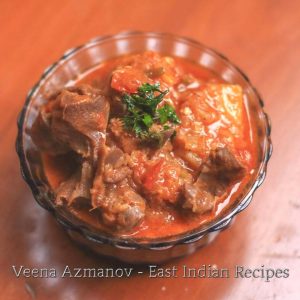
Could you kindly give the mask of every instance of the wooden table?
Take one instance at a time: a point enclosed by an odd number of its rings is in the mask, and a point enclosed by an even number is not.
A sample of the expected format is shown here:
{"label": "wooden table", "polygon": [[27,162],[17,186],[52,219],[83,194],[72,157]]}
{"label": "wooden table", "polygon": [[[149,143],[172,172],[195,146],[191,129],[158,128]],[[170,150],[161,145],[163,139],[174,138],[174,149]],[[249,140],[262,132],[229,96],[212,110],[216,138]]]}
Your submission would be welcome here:
{"label": "wooden table", "polygon": [[[0,97],[1,101],[0,150],[1,201],[0,222],[0,299],[135,299],[300,299],[300,113],[300,1],[266,0],[247,1],[229,0],[193,1],[189,0],[103,1],[92,0],[78,1],[33,1],[3,0],[0,4]],[[192,267],[214,264],[221,268],[233,268],[236,264],[252,268],[263,266],[267,268],[288,268],[290,276],[285,279],[277,279],[266,282],[262,279],[227,279],[149,278],[145,275],[134,276],[129,279],[27,278],[16,278],[12,270],[12,264],[17,266],[61,268],[66,265],[82,267],[98,267],[111,265],[106,259],[93,257],[77,248],[66,236],[50,215],[36,204],[28,188],[20,176],[19,163],[14,148],[16,133],[16,118],[23,104],[27,92],[39,78],[43,70],[69,48],[87,41],[92,37],[131,29],[171,32],[194,38],[224,53],[247,73],[263,96],[273,124],[272,137],[275,149],[265,182],[248,209],[238,216],[234,225],[222,234],[209,246],[188,257],[170,262],[165,266]]]}

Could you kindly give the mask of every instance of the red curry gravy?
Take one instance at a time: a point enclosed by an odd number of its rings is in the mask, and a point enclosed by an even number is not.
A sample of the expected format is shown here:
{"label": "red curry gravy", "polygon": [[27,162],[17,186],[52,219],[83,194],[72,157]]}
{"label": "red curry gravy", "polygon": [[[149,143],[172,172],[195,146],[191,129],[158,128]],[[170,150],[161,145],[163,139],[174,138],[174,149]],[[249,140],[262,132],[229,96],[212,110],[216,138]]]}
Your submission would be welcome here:
{"label": "red curry gravy", "polygon": [[[255,126],[247,109],[247,102],[241,87],[225,83],[217,74],[186,59],[174,57],[164,57],[163,63],[169,64],[161,69],[157,66],[151,71],[158,73],[149,77],[150,82],[160,82],[160,87],[169,88],[169,93],[165,96],[174,108],[181,122],[176,128],[176,135],[162,147],[168,149],[162,151],[160,159],[155,159],[155,163],[140,161],[137,152],[135,157],[136,163],[132,168],[133,172],[131,176],[144,177],[142,182],[134,183],[134,186],[141,184],[142,193],[146,203],[146,212],[144,218],[129,230],[117,230],[104,223],[100,215],[94,210],[90,208],[78,208],[70,205],[67,209],[75,216],[95,228],[116,236],[127,236],[139,238],[159,238],[183,233],[191,230],[214,219],[224,210],[229,208],[242,193],[252,179],[258,164],[257,149],[257,140]],[[204,161],[208,159],[211,149],[224,146],[229,148],[235,159],[243,168],[243,176],[229,183],[220,195],[216,192],[213,197],[215,202],[212,209],[197,214],[187,209],[188,205],[183,208],[179,204],[182,186],[176,181],[181,172],[170,164],[164,162],[164,151],[169,151],[174,159],[179,161],[178,166],[184,169],[190,184],[197,181],[197,177]],[[139,68],[143,68],[144,64],[139,61],[135,64],[134,60],[151,60],[155,55],[155,60],[159,65],[161,58],[159,54],[146,52],[141,54],[124,56],[106,61],[85,73],[75,83],[75,87],[85,83],[101,90],[111,89],[113,72],[127,65],[135,65]],[[44,169],[50,185],[54,190],[72,174],[74,168],[73,158],[69,154],[65,154],[53,156],[43,152]],[[115,86],[121,93],[135,93],[137,87],[144,81],[139,79],[141,75],[140,70],[135,74],[136,69],[132,68],[129,73],[116,79]],[[192,156],[185,156],[185,152],[191,152]],[[165,68],[165,73],[160,71]],[[126,152],[125,148],[121,150]]]}

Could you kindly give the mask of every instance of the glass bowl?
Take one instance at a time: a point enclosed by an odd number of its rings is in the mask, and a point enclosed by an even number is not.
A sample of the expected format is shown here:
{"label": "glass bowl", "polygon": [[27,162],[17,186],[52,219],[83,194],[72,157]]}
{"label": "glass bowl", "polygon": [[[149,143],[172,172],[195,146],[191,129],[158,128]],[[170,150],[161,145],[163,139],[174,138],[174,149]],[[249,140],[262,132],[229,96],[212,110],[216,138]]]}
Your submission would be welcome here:
{"label": "glass bowl", "polygon": [[[69,50],[56,62],[45,70],[37,84],[30,90],[18,120],[18,134],[16,144],[16,148],[20,161],[22,175],[30,187],[34,197],[41,206],[51,212],[56,219],[68,233],[72,239],[99,254],[110,256],[129,263],[158,263],[194,252],[197,248],[206,244],[213,240],[218,233],[229,225],[236,214],[245,209],[249,204],[255,191],[262,183],[265,177],[267,165],[272,151],[272,146],[270,138],[270,124],[269,119],[263,108],[263,101],[245,74],[221,54],[193,40],[164,33],[140,32],[129,32],[108,36],[98,37],[83,45]],[[257,169],[248,185],[231,206],[218,215],[214,220],[185,233],[161,239],[141,239],[114,237],[98,231],[81,221],[73,217],[65,211],[57,209],[52,201],[54,196],[43,170],[41,158],[28,133],[37,115],[40,106],[46,102],[50,95],[76,80],[79,76],[103,61],[121,55],[143,51],[151,50],[169,55],[187,58],[215,72],[227,82],[241,85],[244,91],[245,102],[257,126],[259,159]]]}

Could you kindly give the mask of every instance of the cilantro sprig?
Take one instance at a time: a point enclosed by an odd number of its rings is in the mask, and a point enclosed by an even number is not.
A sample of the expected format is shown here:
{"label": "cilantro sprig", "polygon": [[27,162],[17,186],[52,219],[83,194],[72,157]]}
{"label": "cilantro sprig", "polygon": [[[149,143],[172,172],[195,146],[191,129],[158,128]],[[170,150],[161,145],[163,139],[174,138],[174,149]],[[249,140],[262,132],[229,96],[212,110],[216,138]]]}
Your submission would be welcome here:
{"label": "cilantro sprig", "polygon": [[[156,141],[160,145],[164,134],[172,128],[170,125],[175,124],[180,124],[180,121],[173,107],[169,104],[165,104],[159,108],[157,108],[162,101],[164,96],[169,92],[169,90],[161,91],[159,82],[152,85],[148,83],[143,83],[138,89],[136,93],[126,94],[123,95],[122,99],[127,109],[127,114],[122,118],[123,124],[126,130],[133,132],[135,136],[145,141]],[[151,129],[154,124],[161,125],[162,129],[158,131]]]}

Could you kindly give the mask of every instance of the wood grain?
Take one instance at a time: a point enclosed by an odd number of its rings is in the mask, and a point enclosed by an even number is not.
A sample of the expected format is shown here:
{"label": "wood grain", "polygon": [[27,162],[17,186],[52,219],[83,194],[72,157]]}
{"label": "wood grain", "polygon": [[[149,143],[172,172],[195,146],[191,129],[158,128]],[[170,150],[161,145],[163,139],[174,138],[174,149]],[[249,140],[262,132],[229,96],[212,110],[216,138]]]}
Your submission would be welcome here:
{"label": "wood grain", "polygon": [[[142,299],[299,299],[300,261],[300,189],[299,185],[300,179],[300,91],[299,87],[300,69],[300,1],[266,0],[245,1],[231,0],[191,1],[166,0],[124,1],[70,0],[34,1],[2,0],[0,4],[0,99],[1,103],[0,116],[0,188],[1,192],[0,217],[0,299]],[[43,70],[69,48],[85,42],[94,36],[115,33],[129,29],[171,32],[196,39],[222,52],[245,71],[263,96],[273,124],[272,137],[275,149],[270,164],[266,180],[248,209],[237,217],[235,224],[223,233],[209,246],[188,257],[170,262],[167,266],[173,265],[194,267],[206,264],[215,264],[221,268],[232,268],[237,264],[251,267],[290,268],[290,277],[286,279],[277,279],[266,282],[260,279],[205,279],[169,278],[149,279],[146,275],[135,276],[129,279],[54,279],[16,278],[12,272],[11,265],[23,265],[33,267],[54,267],[61,271],[64,265],[94,267],[108,266],[113,262],[84,253],[74,245],[50,216],[34,202],[30,191],[20,176],[18,160],[14,150],[14,143],[16,135],[16,118],[23,104],[27,92],[38,79]]]}

